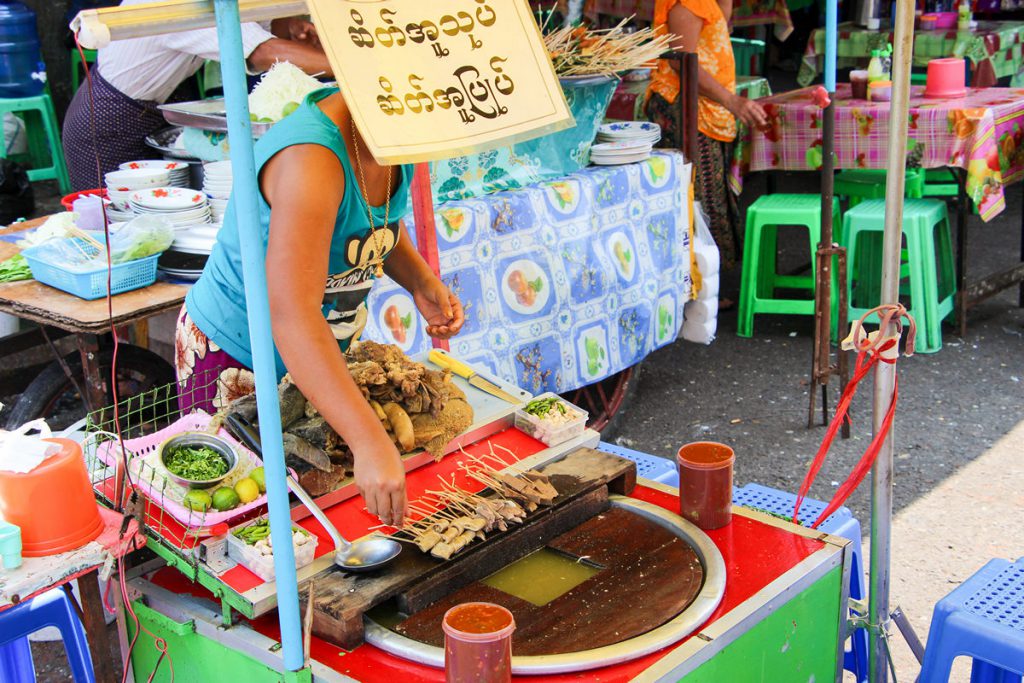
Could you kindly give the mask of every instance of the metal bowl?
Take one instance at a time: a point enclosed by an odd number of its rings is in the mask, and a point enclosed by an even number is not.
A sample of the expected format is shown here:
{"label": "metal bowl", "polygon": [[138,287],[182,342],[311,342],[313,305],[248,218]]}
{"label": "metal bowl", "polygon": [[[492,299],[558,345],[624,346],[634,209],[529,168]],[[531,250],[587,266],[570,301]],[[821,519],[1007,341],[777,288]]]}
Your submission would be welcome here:
{"label": "metal bowl", "polygon": [[[159,448],[159,459],[165,470],[168,478],[183,487],[201,489],[213,487],[219,484],[232,473],[238,462],[237,454],[230,444],[218,436],[204,432],[184,432],[171,437],[163,442]],[[228,465],[228,469],[223,476],[206,480],[191,480],[175,474],[168,469],[164,460],[164,455],[171,449],[180,446],[203,446],[208,447],[222,456]]]}

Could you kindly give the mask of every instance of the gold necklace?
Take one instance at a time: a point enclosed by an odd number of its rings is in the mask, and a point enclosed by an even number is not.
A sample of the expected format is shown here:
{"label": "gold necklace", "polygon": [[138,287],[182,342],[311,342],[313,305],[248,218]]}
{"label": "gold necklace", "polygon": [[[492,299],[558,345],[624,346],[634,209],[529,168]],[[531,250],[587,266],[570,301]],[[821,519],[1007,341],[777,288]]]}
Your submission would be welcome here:
{"label": "gold necklace", "polygon": [[360,189],[366,205],[371,234],[376,250],[376,259],[370,263],[375,264],[374,274],[378,279],[384,275],[383,265],[384,261],[384,235],[380,233],[380,229],[388,229],[389,223],[389,212],[391,192],[391,168],[387,167],[387,179],[384,224],[379,228],[375,226],[370,202],[368,196],[365,179],[361,162],[357,139],[357,131],[354,119],[352,119],[352,137],[356,163],[359,175]]}

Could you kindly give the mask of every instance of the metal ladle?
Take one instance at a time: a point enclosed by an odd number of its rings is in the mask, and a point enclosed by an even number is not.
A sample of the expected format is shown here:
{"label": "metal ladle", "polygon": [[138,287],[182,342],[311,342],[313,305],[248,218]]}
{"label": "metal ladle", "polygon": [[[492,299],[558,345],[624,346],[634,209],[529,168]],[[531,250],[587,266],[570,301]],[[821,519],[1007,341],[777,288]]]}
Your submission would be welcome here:
{"label": "metal ladle", "polygon": [[[289,488],[326,530],[335,545],[335,565],[350,572],[363,572],[375,570],[389,563],[397,557],[403,548],[396,540],[380,537],[374,537],[351,542],[344,538],[325,514],[298,482],[288,476],[286,480]],[[254,426],[239,416],[231,414],[224,418],[230,430],[262,459],[262,448],[259,435]]]}

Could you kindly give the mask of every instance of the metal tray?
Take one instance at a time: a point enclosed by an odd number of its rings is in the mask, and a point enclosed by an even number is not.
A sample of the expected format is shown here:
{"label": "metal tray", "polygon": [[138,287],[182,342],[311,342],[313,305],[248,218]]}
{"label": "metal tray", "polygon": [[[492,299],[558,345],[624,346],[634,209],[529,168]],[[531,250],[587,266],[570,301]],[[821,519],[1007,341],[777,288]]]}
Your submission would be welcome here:
{"label": "metal tray", "polygon": [[174,147],[174,144],[183,131],[182,127],[178,126],[172,126],[153,133],[145,138],[145,143],[149,146],[161,152],[167,157],[198,162],[198,158],[190,154],[185,149]]}
{"label": "metal tray", "polygon": [[[162,112],[164,117],[170,124],[218,132],[227,132],[228,128],[225,104],[223,97],[204,100],[160,105],[159,108]],[[273,124],[252,122],[251,126],[253,137],[259,137],[268,131]]]}

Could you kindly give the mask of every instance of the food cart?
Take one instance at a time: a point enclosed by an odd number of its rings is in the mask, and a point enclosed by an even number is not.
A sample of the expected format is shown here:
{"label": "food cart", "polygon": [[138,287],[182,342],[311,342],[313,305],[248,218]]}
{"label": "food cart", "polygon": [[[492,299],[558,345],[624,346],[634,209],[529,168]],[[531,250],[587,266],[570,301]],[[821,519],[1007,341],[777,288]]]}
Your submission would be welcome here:
{"label": "food cart", "polygon": [[[602,679],[775,680],[781,671],[812,680],[839,680],[846,632],[846,594],[851,567],[849,542],[752,511],[735,509],[732,524],[706,533],[677,515],[677,491],[637,477],[633,463],[598,451],[598,434],[591,429],[556,445],[543,444],[514,426],[515,410],[546,383],[525,384],[516,368],[514,384],[493,378],[520,403],[501,402],[460,379],[454,379],[474,411],[474,422],[438,461],[420,450],[405,457],[410,498],[429,493],[441,481],[460,481],[461,489],[478,495],[485,489],[465,479],[467,462],[491,458],[490,473],[517,477],[531,472],[552,482],[558,494],[510,530],[483,540],[451,559],[438,563],[407,548],[393,564],[363,576],[336,569],[330,532],[302,506],[289,506],[280,426],[261,419],[271,535],[290,539],[293,524],[316,539],[313,561],[296,570],[290,543],[278,543],[271,582],[236,562],[225,548],[251,518],[196,519],[141,478],[134,510],[158,558],[130,567],[127,578],[130,637],[143,628],[166,645],[161,653],[141,639],[130,652],[135,680],[206,680],[223,675],[271,680],[378,680],[394,676],[415,680],[442,680],[436,611],[447,601],[482,593],[521,608],[522,655],[512,661],[517,674],[565,680],[596,676]],[[592,173],[588,181],[571,178],[524,190],[525,201],[506,215],[514,221],[546,201],[565,215],[583,214],[584,202],[605,203],[626,222],[680,204],[682,165],[677,156],[658,156],[642,166]],[[613,243],[575,272],[541,271],[551,282],[549,335],[557,344],[569,336],[571,321],[561,316],[571,295],[568,279],[599,263],[615,276],[592,306],[595,313],[632,294],[658,298],[670,278],[687,285],[687,269],[658,273],[684,260],[688,231],[665,232],[665,225],[642,221],[664,245],[628,243],[646,262],[632,266],[607,262]],[[238,36],[238,3],[216,0],[231,138],[249,140]],[[487,579],[547,550],[557,562],[587,566],[591,578],[532,602],[521,594],[521,583],[532,583],[539,569],[526,566],[519,587],[493,588]],[[261,261],[251,244],[244,271],[256,305],[251,310],[255,353],[259,416],[278,414],[277,388],[266,363],[270,350]],[[587,375],[592,363],[611,365],[674,337],[652,334],[642,345],[636,336],[605,330],[607,343],[594,358],[587,341],[555,353],[555,364]],[[375,532],[376,520],[363,510],[350,478],[318,499],[328,518],[349,539]],[[103,501],[118,503],[117,486],[131,467],[120,461],[115,442],[97,438],[86,444],[95,489]],[[163,430],[188,420],[166,402],[168,413],[123,412],[125,445],[142,450]],[[236,194],[256,198],[251,148],[235,145]],[[470,230],[497,229],[486,206],[478,212],[492,222],[460,221],[450,236],[482,250],[487,241],[472,242]],[[495,264],[487,290],[499,295],[510,264]],[[543,232],[514,248],[535,253],[553,238]],[[673,292],[669,331],[677,327],[685,290]],[[646,187],[646,203],[617,197],[622,188]],[[477,349],[481,358],[493,357],[494,341],[481,334]],[[93,417],[93,433],[109,432],[109,412]],[[294,9],[285,7],[245,15],[265,18]],[[460,216],[476,216],[475,206],[458,205]],[[568,220],[565,239],[576,237]],[[524,338],[546,330],[525,329]],[[547,638],[552,623],[564,625]]]}

